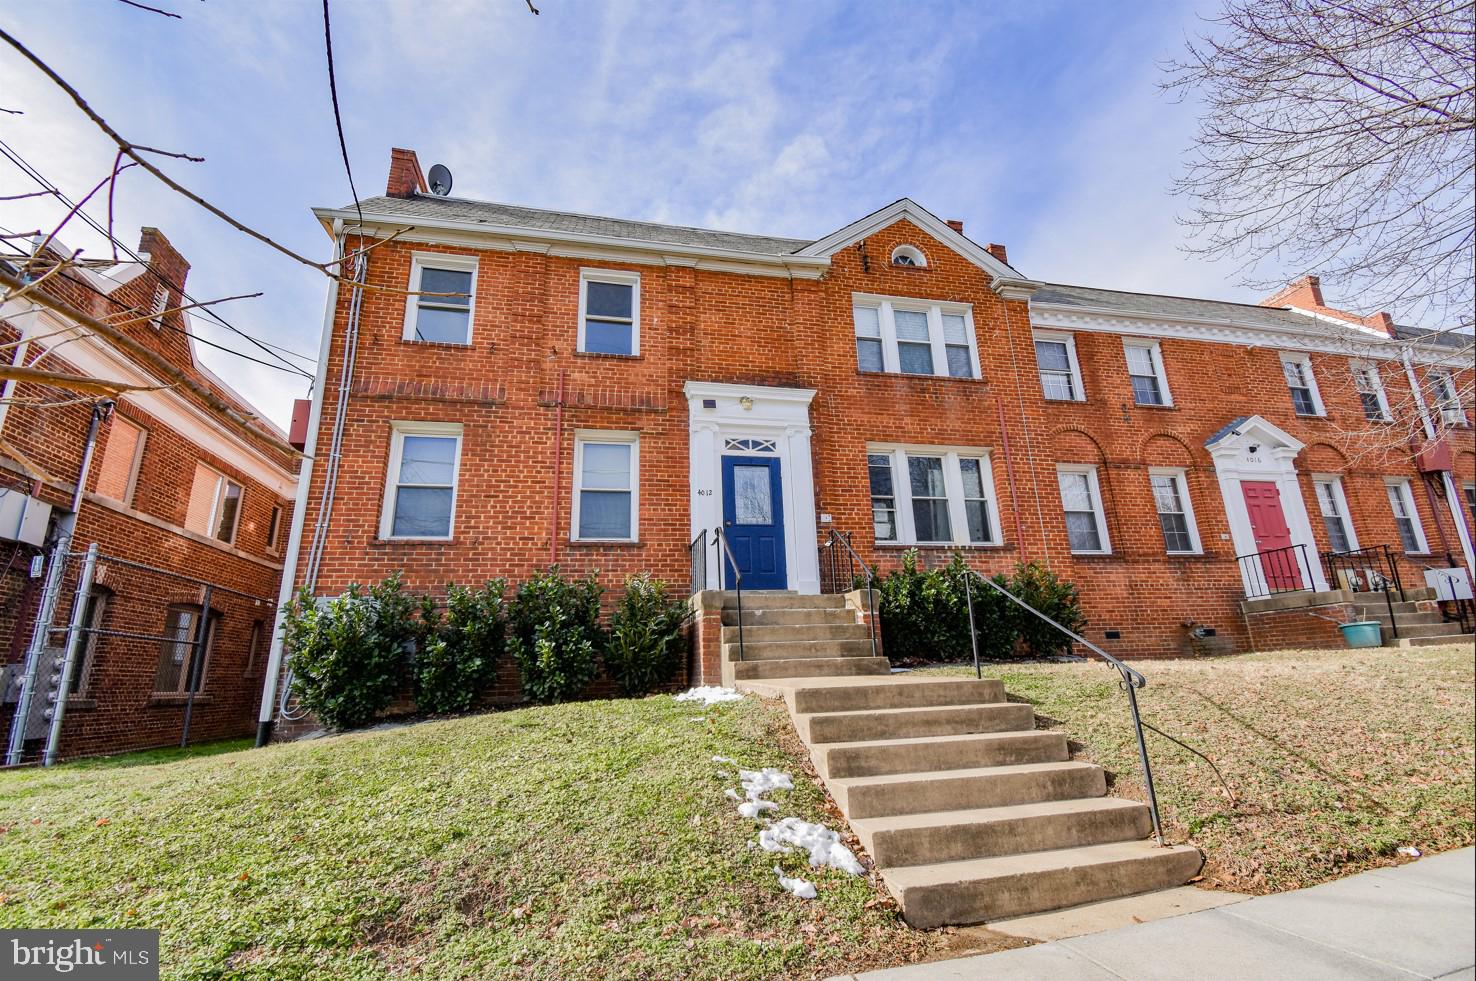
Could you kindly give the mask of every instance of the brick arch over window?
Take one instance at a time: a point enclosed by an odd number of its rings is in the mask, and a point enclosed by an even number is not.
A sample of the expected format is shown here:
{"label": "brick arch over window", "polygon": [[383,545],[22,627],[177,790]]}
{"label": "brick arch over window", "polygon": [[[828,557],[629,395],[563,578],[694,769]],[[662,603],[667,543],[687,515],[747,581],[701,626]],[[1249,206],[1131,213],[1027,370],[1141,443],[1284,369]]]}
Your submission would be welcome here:
{"label": "brick arch over window", "polygon": [[1348,469],[1348,458],[1343,452],[1331,444],[1319,442],[1308,445],[1302,454],[1301,469],[1307,472],[1318,473],[1339,473]]}
{"label": "brick arch over window", "polygon": [[1163,430],[1149,434],[1142,442],[1139,451],[1139,458],[1144,465],[1152,467],[1181,467],[1189,469],[1197,465],[1193,452],[1188,441],[1178,434],[1171,431]]}
{"label": "brick arch over window", "polygon": [[1046,437],[1054,462],[1063,463],[1094,464],[1105,468],[1107,464],[1106,454],[1101,445],[1090,433],[1074,426],[1062,426],[1050,431]]}
{"label": "brick arch over window", "polygon": [[1457,453],[1455,460],[1454,472],[1453,474],[1458,481],[1469,481],[1476,480],[1476,455],[1469,451],[1462,451]]}

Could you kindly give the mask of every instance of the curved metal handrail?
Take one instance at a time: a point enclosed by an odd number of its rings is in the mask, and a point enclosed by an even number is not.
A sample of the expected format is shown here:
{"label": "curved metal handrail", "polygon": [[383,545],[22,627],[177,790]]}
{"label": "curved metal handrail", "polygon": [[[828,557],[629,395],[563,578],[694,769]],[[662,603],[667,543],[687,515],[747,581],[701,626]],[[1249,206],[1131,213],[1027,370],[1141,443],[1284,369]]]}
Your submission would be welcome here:
{"label": "curved metal handrail", "polygon": [[876,625],[874,584],[875,576],[874,569],[864,561],[851,545],[847,537],[831,528],[824,547],[830,549],[837,541],[846,551],[852,560],[864,571],[866,578],[869,635],[871,647],[871,654],[874,659],[877,655],[876,644]]}
{"label": "curved metal handrail", "polygon": [[723,528],[720,523],[713,530],[715,546],[720,552],[719,575],[719,586],[722,587],[722,568],[721,558],[725,556],[733,571],[737,602],[739,649],[739,662],[745,659],[742,596],[742,575],[732,551],[723,532]]}

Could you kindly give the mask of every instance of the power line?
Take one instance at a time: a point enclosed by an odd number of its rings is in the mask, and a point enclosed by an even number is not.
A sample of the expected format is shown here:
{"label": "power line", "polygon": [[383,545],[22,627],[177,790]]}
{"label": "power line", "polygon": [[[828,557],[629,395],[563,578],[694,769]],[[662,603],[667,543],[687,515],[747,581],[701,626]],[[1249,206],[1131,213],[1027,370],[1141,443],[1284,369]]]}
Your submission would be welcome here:
{"label": "power line", "polygon": [[324,37],[331,101],[344,165],[361,229],[364,223],[360,201],[354,183],[343,127],[337,93],[331,35],[329,12],[329,0],[323,0],[322,5],[324,29]]}
{"label": "power line", "polygon": [[[4,141],[0,139],[0,153],[64,204],[74,209],[76,214],[114,246],[140,262],[144,261],[138,253],[115,237],[85,211],[77,207],[56,185],[49,181]],[[208,308],[202,308],[207,316],[228,330],[242,337],[279,361],[286,369],[313,380],[314,376],[283,358],[253,336],[239,329]],[[191,303],[199,303],[180,286],[155,269],[149,268],[150,274]]]}

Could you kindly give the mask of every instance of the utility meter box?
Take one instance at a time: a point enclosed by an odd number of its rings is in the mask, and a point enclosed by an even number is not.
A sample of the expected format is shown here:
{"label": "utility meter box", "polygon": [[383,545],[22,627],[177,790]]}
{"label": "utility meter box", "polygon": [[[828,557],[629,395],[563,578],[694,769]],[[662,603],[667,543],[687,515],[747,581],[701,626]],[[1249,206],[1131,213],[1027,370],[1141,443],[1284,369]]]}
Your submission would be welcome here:
{"label": "utility meter box", "polygon": [[14,541],[40,547],[44,541],[52,510],[52,505],[18,491],[9,489],[0,489],[0,541]]}

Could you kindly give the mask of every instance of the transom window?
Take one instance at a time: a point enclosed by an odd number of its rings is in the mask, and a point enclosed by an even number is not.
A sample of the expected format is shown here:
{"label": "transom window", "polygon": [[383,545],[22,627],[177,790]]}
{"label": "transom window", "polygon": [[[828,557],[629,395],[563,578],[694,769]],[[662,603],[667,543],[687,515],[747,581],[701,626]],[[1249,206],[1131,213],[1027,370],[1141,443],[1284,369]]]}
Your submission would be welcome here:
{"label": "transom window", "polygon": [[1036,333],[1034,340],[1039,376],[1044,397],[1052,400],[1083,401],[1085,396],[1073,338],[1069,335],[1047,334]]}
{"label": "transom window", "polygon": [[1352,372],[1366,420],[1374,422],[1386,422],[1392,420],[1380,374],[1376,366],[1370,365],[1353,365]]}
{"label": "transom window", "polygon": [[203,464],[197,464],[187,505],[185,528],[229,544],[235,540],[243,491],[242,485]]}
{"label": "transom window", "polygon": [[1413,554],[1422,554],[1427,552],[1428,548],[1417,509],[1414,502],[1411,484],[1409,480],[1393,480],[1386,483],[1386,488],[1392,511],[1401,541],[1405,552]]}
{"label": "transom window", "polygon": [[1310,359],[1304,355],[1283,354],[1281,358],[1282,369],[1291,397],[1294,410],[1298,415],[1311,416],[1321,416],[1323,412],[1312,369]]}
{"label": "transom window", "polygon": [[980,378],[971,309],[968,305],[876,297],[854,294],[853,316],[859,370],[866,372],[882,372],[969,378]]}
{"label": "transom window", "polygon": [[910,245],[899,245],[892,251],[891,260],[893,265],[909,267],[925,267],[927,263],[926,256],[917,248]]}
{"label": "transom window", "polygon": [[1096,466],[1059,465],[1058,470],[1058,481],[1070,549],[1073,553],[1090,554],[1104,554],[1110,550]]}
{"label": "transom window", "polygon": [[1201,550],[1187,487],[1185,472],[1181,470],[1160,469],[1150,471],[1150,481],[1157,513],[1167,552],[1173,554],[1195,554]]}
{"label": "transom window", "polygon": [[771,453],[777,452],[776,441],[772,439],[748,438],[736,438],[730,437],[725,439],[725,450],[738,452]]}
{"label": "transom window", "polygon": [[1432,396],[1443,423],[1448,426],[1467,426],[1468,420],[1460,399],[1454,379],[1448,371],[1433,372],[1429,377]]}
{"label": "transom window", "polygon": [[413,257],[403,338],[409,341],[470,345],[477,261],[474,257],[432,254],[418,254]]}
{"label": "transom window", "polygon": [[639,274],[622,272],[585,269],[581,271],[581,286],[578,347],[580,352],[634,356],[639,353]]}
{"label": "transom window", "polygon": [[908,544],[986,545],[999,543],[992,471],[986,450],[875,445],[869,448],[867,459],[875,541]]}
{"label": "transom window", "polygon": [[576,540],[614,541],[633,541],[637,540],[638,472],[638,434],[590,430],[576,434],[574,468],[575,482],[572,512],[573,536]]}
{"label": "transom window", "polygon": [[1340,479],[1336,477],[1314,478],[1314,487],[1320,512],[1331,550],[1335,552],[1348,552],[1357,549],[1357,541],[1349,519],[1346,499]]}
{"label": "transom window", "polygon": [[393,430],[380,537],[388,539],[423,539],[442,540],[451,538],[459,469],[461,425],[430,423],[397,423]]}
{"label": "transom window", "polygon": [[1171,404],[1167,382],[1162,359],[1161,348],[1158,342],[1125,342],[1125,355],[1135,402],[1139,405],[1156,406],[1166,406]]}

